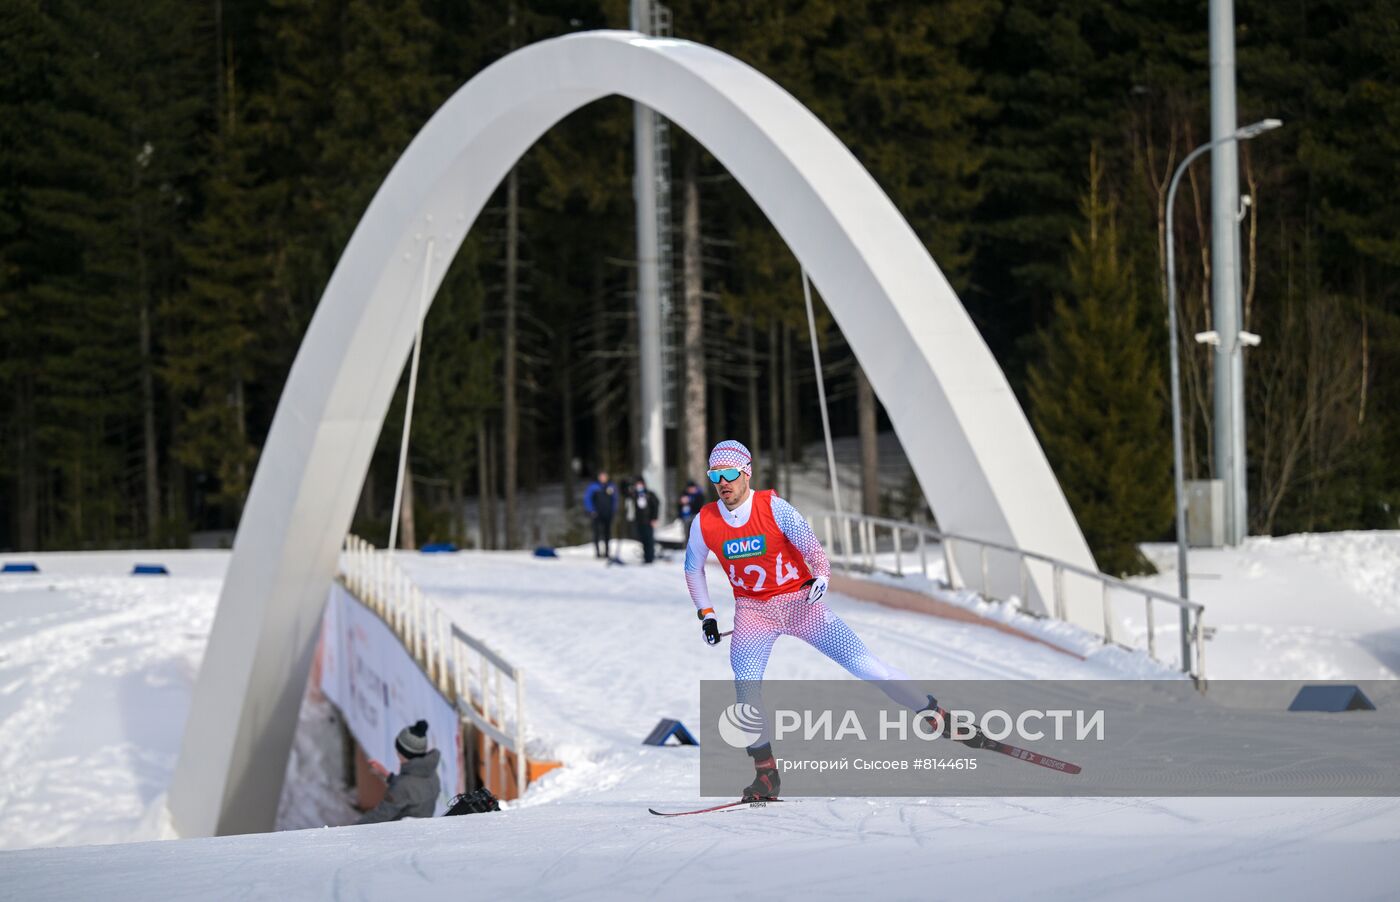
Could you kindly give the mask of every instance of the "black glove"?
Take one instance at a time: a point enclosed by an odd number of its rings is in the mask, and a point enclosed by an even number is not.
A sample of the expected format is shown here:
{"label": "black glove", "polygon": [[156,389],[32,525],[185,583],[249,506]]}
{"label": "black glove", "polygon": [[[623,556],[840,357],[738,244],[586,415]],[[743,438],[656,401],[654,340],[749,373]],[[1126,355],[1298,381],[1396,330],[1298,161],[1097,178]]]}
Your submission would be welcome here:
{"label": "black glove", "polygon": [[703,612],[698,612],[698,616],[702,618],[702,629],[705,641],[712,646],[719,644],[721,638],[716,619],[712,616],[705,616]]}

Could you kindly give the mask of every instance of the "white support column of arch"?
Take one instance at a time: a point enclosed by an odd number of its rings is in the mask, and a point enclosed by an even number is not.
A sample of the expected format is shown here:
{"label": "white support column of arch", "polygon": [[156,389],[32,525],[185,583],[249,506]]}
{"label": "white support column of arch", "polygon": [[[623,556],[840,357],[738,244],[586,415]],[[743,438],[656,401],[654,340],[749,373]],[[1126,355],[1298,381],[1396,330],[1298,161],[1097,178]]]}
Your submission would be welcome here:
{"label": "white support column of arch", "polygon": [[[186,837],[271,829],[322,606],[370,457],[414,336],[424,252],[431,237],[436,248],[428,289],[430,297],[491,192],[530,145],[566,114],[600,97],[618,93],[653,107],[702,142],[751,194],[814,280],[882,401],[943,527],[1036,550],[1085,566],[1094,564],[1077,525],[1006,380],[943,275],[891,202],[845,147],[802,105],[759,72],[718,51],[691,43],[622,32],[591,32],[540,42],[503,58],[463,86],[418,133],[374,197],[331,277],[289,376],[250,491],[194,697],[169,802],[176,829]],[[1096,604],[1072,604],[1069,618],[1091,627],[1102,621]],[[1035,574],[1040,598],[1048,594],[1048,575]],[[1010,570],[997,576],[1004,587],[1020,585]]]}

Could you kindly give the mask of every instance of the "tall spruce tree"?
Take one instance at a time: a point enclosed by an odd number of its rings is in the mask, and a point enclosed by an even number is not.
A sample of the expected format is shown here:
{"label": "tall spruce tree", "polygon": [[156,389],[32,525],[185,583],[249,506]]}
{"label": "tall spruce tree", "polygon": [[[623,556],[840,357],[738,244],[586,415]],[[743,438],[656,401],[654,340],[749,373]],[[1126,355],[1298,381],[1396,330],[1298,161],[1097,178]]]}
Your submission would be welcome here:
{"label": "tall spruce tree", "polygon": [[1104,193],[1104,170],[1096,149],[1090,153],[1089,185],[1079,204],[1084,224],[1072,235],[1068,293],[1055,298],[1053,321],[1038,336],[1040,355],[1028,372],[1031,420],[1101,569],[1112,574],[1151,572],[1151,565],[1136,547],[1138,542],[1159,538],[1171,521],[1170,444],[1159,358],[1153,352],[1152,331],[1146,328],[1138,281],[1121,245],[1115,200]]}

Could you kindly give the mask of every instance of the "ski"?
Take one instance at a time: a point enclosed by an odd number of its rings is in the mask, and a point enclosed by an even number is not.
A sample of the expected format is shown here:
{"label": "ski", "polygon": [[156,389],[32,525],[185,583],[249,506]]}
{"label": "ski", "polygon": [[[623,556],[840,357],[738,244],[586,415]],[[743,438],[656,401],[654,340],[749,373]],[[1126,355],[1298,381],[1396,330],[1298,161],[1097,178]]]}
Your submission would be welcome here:
{"label": "ski", "polygon": [[991,739],[983,735],[979,735],[980,745],[968,744],[974,748],[983,748],[1050,769],[1068,774],[1079,774],[1082,768],[1078,765]]}
{"label": "ski", "polygon": [[762,799],[758,800],[742,800],[694,810],[674,812],[664,812],[649,808],[648,811],[653,815],[665,817],[671,817],[701,814],[740,808],[745,806],[752,808],[764,807],[770,802],[779,802],[781,799]]}

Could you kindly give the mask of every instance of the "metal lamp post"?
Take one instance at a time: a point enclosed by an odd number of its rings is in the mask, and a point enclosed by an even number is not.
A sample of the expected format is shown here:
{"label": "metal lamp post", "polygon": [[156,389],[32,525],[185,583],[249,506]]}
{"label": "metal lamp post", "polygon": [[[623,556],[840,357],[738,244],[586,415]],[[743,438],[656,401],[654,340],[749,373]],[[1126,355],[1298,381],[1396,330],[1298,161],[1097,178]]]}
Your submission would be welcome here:
{"label": "metal lamp post", "polygon": [[[1174,248],[1173,205],[1180,179],[1192,162],[1203,153],[1228,142],[1250,139],[1282,125],[1281,120],[1270,118],[1242,127],[1222,138],[1202,144],[1185,157],[1174,173],[1167,196],[1165,211],[1170,348],[1171,388],[1176,522],[1178,551],[1179,597],[1189,599],[1187,562],[1186,513],[1184,489],[1182,422],[1180,398]],[[1182,608],[1182,659],[1184,665],[1189,659],[1189,612]],[[1232,336],[1226,340],[1236,341],[1238,337]]]}

